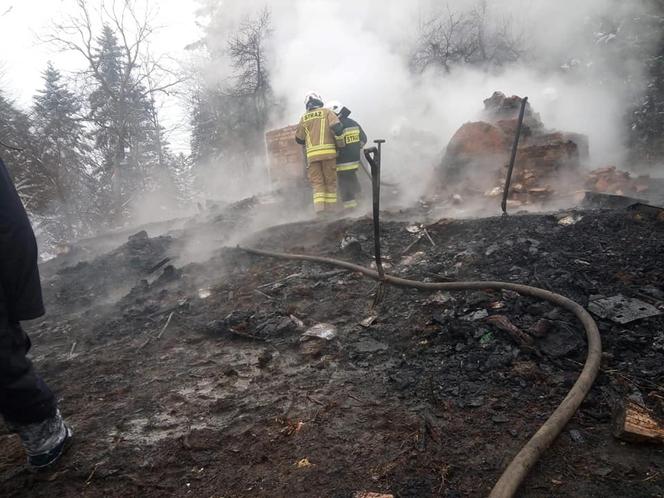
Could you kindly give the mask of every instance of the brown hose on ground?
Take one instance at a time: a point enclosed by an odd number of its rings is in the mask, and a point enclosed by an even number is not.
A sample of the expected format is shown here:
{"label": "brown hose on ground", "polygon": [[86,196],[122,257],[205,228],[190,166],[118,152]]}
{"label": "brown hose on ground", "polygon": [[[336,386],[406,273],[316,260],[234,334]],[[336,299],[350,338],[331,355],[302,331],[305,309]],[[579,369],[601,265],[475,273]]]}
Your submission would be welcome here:
{"label": "brown hose on ground", "polygon": [[[596,323],[585,309],[575,302],[561,295],[538,288],[526,285],[494,281],[431,283],[416,281],[384,274],[384,282],[397,286],[415,288],[423,290],[467,290],[482,289],[511,290],[520,294],[546,300],[573,313],[583,325],[587,335],[588,353],[583,369],[577,380],[564,399],[552,414],[512,460],[495,485],[488,498],[512,498],[524,479],[543,453],[560,433],[576,411],[589,391],[599,371],[601,358],[601,340]],[[379,275],[376,271],[354,264],[331,258],[275,252],[237,247],[250,254],[290,260],[299,260],[331,265],[361,273],[379,281]]]}

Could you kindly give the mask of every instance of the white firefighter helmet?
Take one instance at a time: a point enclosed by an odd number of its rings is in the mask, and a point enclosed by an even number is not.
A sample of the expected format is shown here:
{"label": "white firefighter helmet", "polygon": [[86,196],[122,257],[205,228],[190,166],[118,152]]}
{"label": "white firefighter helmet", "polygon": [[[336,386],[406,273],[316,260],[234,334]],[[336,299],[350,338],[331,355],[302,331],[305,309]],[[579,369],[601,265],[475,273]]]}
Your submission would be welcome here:
{"label": "white firefighter helmet", "polygon": [[313,91],[310,91],[306,93],[304,101],[305,106],[309,105],[310,100],[314,99],[319,101],[322,102],[322,97],[317,92]]}
{"label": "white firefighter helmet", "polygon": [[338,101],[334,100],[333,100],[326,103],[325,107],[331,110],[336,114],[339,115],[344,107],[342,103]]}

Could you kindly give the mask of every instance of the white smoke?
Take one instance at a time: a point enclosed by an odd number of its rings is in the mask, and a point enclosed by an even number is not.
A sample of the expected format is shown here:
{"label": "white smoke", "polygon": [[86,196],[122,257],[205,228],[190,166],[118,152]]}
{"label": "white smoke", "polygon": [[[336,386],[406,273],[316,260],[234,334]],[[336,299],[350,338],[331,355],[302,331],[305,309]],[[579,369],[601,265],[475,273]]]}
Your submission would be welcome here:
{"label": "white smoke", "polygon": [[[275,93],[285,104],[285,113],[274,120],[274,127],[296,123],[303,111],[302,97],[308,89],[315,89],[327,100],[339,100],[352,110],[352,115],[365,129],[371,139],[386,138],[384,158],[385,177],[412,185],[414,191],[422,189],[452,134],[465,122],[478,119],[485,99],[498,89],[509,95],[528,96],[534,109],[548,128],[587,134],[590,140],[591,158],[590,165],[621,164],[625,156],[624,139],[624,118],[635,92],[641,89],[643,66],[638,58],[630,59],[612,52],[612,37],[624,35],[631,20],[647,12],[642,3],[613,0],[557,1],[498,0],[487,3],[489,21],[497,25],[507,23],[521,39],[527,55],[518,63],[490,72],[467,67],[456,67],[448,74],[428,72],[416,75],[409,69],[408,60],[420,24],[436,12],[464,12],[478,5],[478,0],[452,0],[448,4],[433,0],[403,1],[357,0],[351,3],[328,0],[228,0],[220,3],[217,32],[230,33],[242,21],[267,5],[272,13],[273,34],[270,42],[271,77]],[[597,32],[598,20],[617,19],[615,34]],[[220,81],[228,77],[227,69],[220,65],[212,74]],[[222,48],[225,39],[208,40]]]}

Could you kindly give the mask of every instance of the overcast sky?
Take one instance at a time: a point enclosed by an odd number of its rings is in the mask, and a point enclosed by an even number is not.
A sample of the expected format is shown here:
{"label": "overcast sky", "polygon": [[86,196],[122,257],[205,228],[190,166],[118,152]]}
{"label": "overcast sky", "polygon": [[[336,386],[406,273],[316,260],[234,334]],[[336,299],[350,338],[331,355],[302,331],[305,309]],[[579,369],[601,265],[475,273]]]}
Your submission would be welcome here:
{"label": "overcast sky", "polygon": [[[80,57],[75,54],[62,52],[39,41],[39,35],[47,30],[53,21],[75,11],[75,0],[0,0],[0,61],[2,72],[0,87],[24,109],[30,106],[35,91],[42,86],[41,75],[48,60],[52,60],[56,67],[64,71],[72,71],[81,68],[82,62]],[[161,27],[155,33],[152,39],[152,49],[155,54],[165,54],[178,59],[185,56],[183,47],[200,37],[200,32],[196,26],[194,12],[197,4],[192,0],[153,0],[149,3],[155,12],[154,25]],[[165,110],[163,118],[168,129],[183,121],[185,111],[174,101]],[[188,132],[183,130],[171,135],[172,148],[177,152],[188,152]],[[100,0],[88,0],[91,9],[100,4]]]}

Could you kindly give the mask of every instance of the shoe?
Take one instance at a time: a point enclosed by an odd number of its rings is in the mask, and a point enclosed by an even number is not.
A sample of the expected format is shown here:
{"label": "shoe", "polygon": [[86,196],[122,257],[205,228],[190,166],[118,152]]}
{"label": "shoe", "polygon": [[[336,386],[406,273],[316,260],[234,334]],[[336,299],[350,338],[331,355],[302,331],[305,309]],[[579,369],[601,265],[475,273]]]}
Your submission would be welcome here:
{"label": "shoe", "polygon": [[73,434],[71,428],[65,425],[65,429],[66,431],[64,439],[56,446],[47,452],[28,456],[28,462],[31,467],[36,470],[40,470],[45,469],[55,464],[71,445]]}

